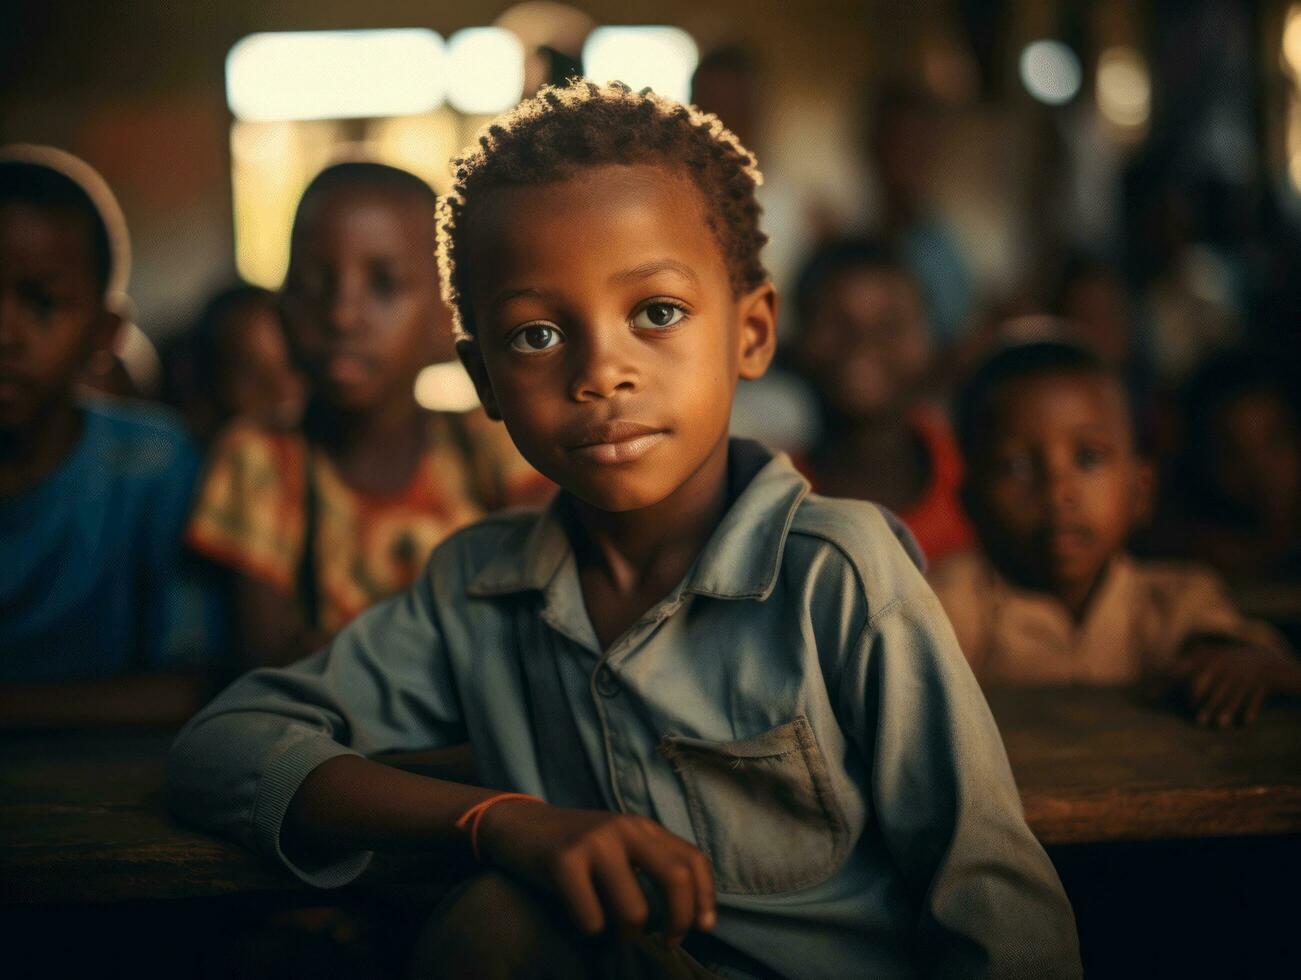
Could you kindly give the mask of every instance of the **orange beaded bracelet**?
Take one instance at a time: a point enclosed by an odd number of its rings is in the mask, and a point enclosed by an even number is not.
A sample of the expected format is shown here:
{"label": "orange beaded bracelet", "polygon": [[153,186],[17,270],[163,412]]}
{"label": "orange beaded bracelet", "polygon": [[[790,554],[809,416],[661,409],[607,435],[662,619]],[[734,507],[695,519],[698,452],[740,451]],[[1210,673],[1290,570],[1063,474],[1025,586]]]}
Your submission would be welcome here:
{"label": "orange beaded bracelet", "polygon": [[455,822],[456,829],[468,830],[473,854],[476,860],[480,859],[478,839],[479,826],[485,814],[490,808],[499,803],[512,800],[525,800],[537,803],[544,803],[545,801],[533,795],[511,792],[505,792],[485,799],[467,809]]}

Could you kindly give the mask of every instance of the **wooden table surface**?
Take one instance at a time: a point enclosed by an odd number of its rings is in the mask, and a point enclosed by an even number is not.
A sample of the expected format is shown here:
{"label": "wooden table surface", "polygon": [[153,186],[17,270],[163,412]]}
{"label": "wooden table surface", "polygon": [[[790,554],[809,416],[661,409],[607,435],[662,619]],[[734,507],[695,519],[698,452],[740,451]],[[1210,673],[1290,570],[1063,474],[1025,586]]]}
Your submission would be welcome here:
{"label": "wooden table surface", "polygon": [[[1251,729],[1203,731],[1179,716],[1146,708],[1122,691],[1054,690],[990,693],[990,702],[1003,732],[1030,825],[1045,844],[1301,833],[1301,711],[1279,708],[1268,710]],[[297,880],[233,845],[175,825],[165,810],[161,780],[170,733],[142,732],[48,734],[0,737],[0,903],[113,901],[119,899],[172,898],[299,890]],[[401,875],[401,864],[378,862],[373,876]]]}

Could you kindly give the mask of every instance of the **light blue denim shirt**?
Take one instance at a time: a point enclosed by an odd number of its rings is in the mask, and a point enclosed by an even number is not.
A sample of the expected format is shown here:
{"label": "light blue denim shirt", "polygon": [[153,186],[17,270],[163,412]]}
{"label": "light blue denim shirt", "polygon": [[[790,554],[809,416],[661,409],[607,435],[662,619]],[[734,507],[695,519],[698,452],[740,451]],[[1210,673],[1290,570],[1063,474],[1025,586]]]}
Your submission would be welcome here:
{"label": "light blue denim shirt", "polygon": [[712,861],[719,901],[718,939],[787,977],[1079,976],[1074,918],[1054,870],[1026,824],[998,731],[937,600],[886,515],[871,504],[817,497],[786,458],[736,440],[731,449],[731,487],[743,487],[683,582],[603,652],[585,610],[573,549],[556,509],[491,517],[447,539],[412,589],[357,618],[328,648],[286,669],[253,671],[230,687],[183,729],[169,759],[169,790],[177,815],[262,850],[318,886],[342,885],[360,875],[370,856],[360,852],[313,871],[293,867],[278,845],[282,820],[293,794],[313,768],[334,756],[422,749],[470,740],[483,784],[538,795],[555,804],[644,814],[700,847]]}

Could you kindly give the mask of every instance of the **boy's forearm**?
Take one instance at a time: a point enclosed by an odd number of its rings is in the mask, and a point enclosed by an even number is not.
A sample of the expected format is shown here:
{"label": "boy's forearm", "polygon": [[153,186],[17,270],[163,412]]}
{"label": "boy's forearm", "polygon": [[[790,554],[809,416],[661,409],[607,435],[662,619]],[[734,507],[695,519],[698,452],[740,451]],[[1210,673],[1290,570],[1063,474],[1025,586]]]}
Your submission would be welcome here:
{"label": "boy's forearm", "polygon": [[200,708],[208,691],[208,679],[199,673],[169,672],[89,681],[36,684],[0,684],[0,729],[44,729],[78,727],[113,727],[138,725],[179,726]]}
{"label": "boy's forearm", "polygon": [[310,864],[342,851],[431,849],[446,846],[464,838],[454,823],[468,808],[499,791],[419,775],[352,755],[332,758],[311,771],[289,804],[281,829],[281,847],[290,859]]}

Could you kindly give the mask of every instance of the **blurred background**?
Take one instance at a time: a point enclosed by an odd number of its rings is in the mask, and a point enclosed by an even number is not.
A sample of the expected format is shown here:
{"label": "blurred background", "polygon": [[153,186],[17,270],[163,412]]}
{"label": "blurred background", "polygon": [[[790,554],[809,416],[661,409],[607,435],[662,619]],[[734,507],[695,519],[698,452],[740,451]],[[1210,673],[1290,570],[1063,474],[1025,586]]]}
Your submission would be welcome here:
{"label": "blurred background", "polygon": [[[940,300],[936,329],[955,335],[985,312],[1046,303],[1068,260],[1083,253],[1115,265],[1148,321],[1144,342],[1160,371],[1186,375],[1205,348],[1226,343],[1241,331],[1293,330],[1295,242],[1301,206],[1301,5],[1286,2],[1069,0],[809,0],[799,5],[751,0],[588,0],[582,4],[307,0],[105,4],[79,0],[11,0],[0,14],[0,142],[46,143],[68,149],[99,169],[122,200],[135,247],[130,289],[144,334],[158,342],[188,323],[207,296],[234,276],[275,288],[285,267],[289,218],[301,188],[323,164],[357,149],[416,171],[441,191],[449,184],[446,161],[486,119],[543,81],[575,71],[649,81],[686,98],[696,66],[706,64],[697,95],[758,151],[765,174],[771,270],[784,285],[803,252],[823,235],[881,225],[918,194],[945,230],[971,284]],[[1210,312],[1190,334],[1167,323],[1182,302]],[[410,33],[261,37],[269,32],[386,31],[399,27]],[[1192,295],[1168,298],[1180,277],[1195,279]],[[664,26],[673,31],[612,32],[627,26]]]}
{"label": "blurred background", "polygon": [[[999,339],[1067,323],[1126,381],[1159,488],[1149,525],[1132,542],[1140,557],[1192,558],[1213,566],[1244,612],[1272,622],[1301,649],[1301,0],[4,0],[0,2],[0,144],[44,144],[75,154],[97,169],[118,196],[132,239],[127,310],[117,363],[93,365],[89,384],[120,395],[170,402],[208,458],[204,485],[220,489],[248,460],[221,454],[220,426],[256,418],[259,451],[302,427],[307,384],[290,364],[277,299],[288,261],[290,222],[304,188],[329,163],[362,158],[410,170],[443,194],[451,184],[448,162],[490,118],[548,83],[579,74],[651,88],[716,113],[759,156],[767,264],[782,296],[783,347],[773,373],[738,393],[734,429],[789,450],[825,493],[879,500],[908,517],[932,560],[975,540],[961,512],[961,459],[947,422],[918,407],[949,409],[961,380]],[[1092,926],[1082,916],[1087,947],[1113,936],[1117,961],[1130,962],[1129,935],[1159,913],[1191,962],[1206,951],[1186,936],[1233,936],[1216,917],[1238,902],[1239,852],[1219,859],[1223,882],[1180,851],[1054,853],[1078,907],[1107,910]],[[502,503],[520,502],[505,491],[547,492],[472,410],[477,402],[445,336],[414,386],[421,408],[457,414],[436,436],[457,458],[404,472],[421,493],[426,470],[451,487],[484,470],[502,486],[429,531],[428,493],[403,512],[367,516],[387,594],[406,584],[438,535]],[[226,618],[208,643],[219,648],[229,618],[233,649],[252,650],[247,622],[284,620],[280,663],[325,641],[293,606],[334,574],[311,546],[312,530],[282,547],[282,605]],[[300,438],[259,475],[268,507],[315,509],[318,467]],[[259,547],[285,525],[281,510],[261,519],[264,500],[248,504],[248,542]],[[1281,865],[1270,839],[1247,856],[1274,875],[1297,865],[1295,836]],[[366,481],[336,481],[328,506],[353,507]],[[1128,881],[1168,878],[1168,905]],[[874,486],[869,478],[909,471],[917,486]],[[821,363],[799,353],[816,330],[826,343]],[[34,562],[31,594],[48,592],[48,566]],[[1,552],[39,557],[35,536]]]}
{"label": "blurred background", "polygon": [[[1023,327],[1066,322],[1130,382],[1142,439],[1160,468],[1158,518],[1137,537],[1140,553],[1207,558],[1231,579],[1301,580],[1301,429],[1296,401],[1301,288],[1301,4],[1290,0],[813,0],[797,5],[762,0],[413,3],[408,0],[102,4],[76,0],[10,0],[0,14],[0,142],[47,144],[72,152],[100,171],[122,202],[133,245],[129,290],[135,327],[122,334],[116,373],[91,382],[116,393],[162,399],[179,408],[203,443],[221,421],[202,401],[215,368],[200,342],[242,297],[231,286],[278,290],[285,274],[291,218],[304,187],[327,164],[347,159],[374,159],[415,172],[442,194],[450,185],[449,161],[487,121],[544,85],[579,74],[651,88],[717,113],[760,158],[767,265],[782,294],[785,349],[770,377],[739,392],[733,427],[797,454],[836,449],[824,440],[828,383],[795,356],[816,311],[800,308],[797,284],[816,256],[863,235],[896,251],[921,293],[926,353],[917,376],[899,377],[892,412],[921,397],[948,404],[958,382],[994,343]],[[414,395],[424,408],[466,412],[477,400],[455,361],[422,373]],[[1232,543],[1188,544],[1191,512],[1231,528]],[[453,358],[448,336],[436,357]]]}

